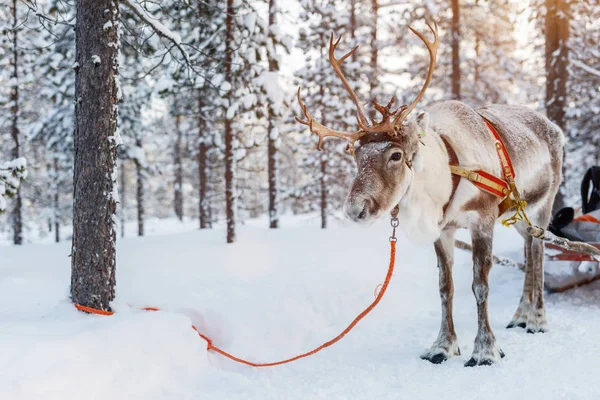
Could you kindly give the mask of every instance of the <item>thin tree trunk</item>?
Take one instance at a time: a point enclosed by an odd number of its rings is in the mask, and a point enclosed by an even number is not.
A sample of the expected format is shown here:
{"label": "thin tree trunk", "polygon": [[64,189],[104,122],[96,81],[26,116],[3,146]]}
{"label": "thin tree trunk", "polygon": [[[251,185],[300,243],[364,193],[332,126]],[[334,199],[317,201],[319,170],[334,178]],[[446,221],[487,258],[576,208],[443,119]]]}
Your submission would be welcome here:
{"label": "thin tree trunk", "polygon": [[[328,149],[327,143],[324,143],[322,151],[319,154],[319,159],[320,177],[319,181],[320,187],[320,204],[321,226],[322,229],[326,229],[328,224],[327,217],[328,206],[327,175],[327,165],[328,159],[327,155]],[[321,56],[323,56],[325,52],[325,41],[323,35],[320,36],[321,45],[320,50]],[[323,85],[319,85],[319,96],[322,100],[325,96],[325,90]],[[322,125],[328,126],[325,109],[322,114]]]}
{"label": "thin tree trunk", "polygon": [[[136,183],[137,188],[136,195],[137,209],[138,231],[138,236],[144,236],[144,180],[142,167],[136,159]],[[136,145],[140,148],[142,147],[142,143],[140,138],[136,138]]]}
{"label": "thin tree trunk", "polygon": [[[276,119],[278,118],[271,103],[268,107],[268,172],[269,194],[269,228],[279,228],[279,202],[278,198],[279,192],[278,182],[279,168],[278,135]],[[275,26],[276,22],[277,8],[276,0],[269,0],[269,26]],[[271,55],[269,59],[269,71],[274,72],[278,72],[277,60],[273,58],[276,55]]]}
{"label": "thin tree trunk", "polygon": [[[566,130],[566,113],[568,98],[567,92],[569,48],[567,43],[569,38],[569,2],[565,0],[546,0],[545,34],[546,38],[545,52],[546,64],[546,112],[549,119],[555,123],[564,131]],[[554,202],[554,212],[565,206],[564,193],[564,180]],[[565,168],[563,162],[563,176]]]}
{"label": "thin tree trunk", "polygon": [[115,296],[116,240],[116,149],[118,88],[116,79],[118,75],[118,54],[119,0],[78,1],[76,7],[77,14],[76,35],[76,61],[78,66],[76,70],[75,96],[77,100],[75,110],[76,121],[75,138],[73,228],[71,290],[71,296],[74,303],[103,310],[110,310],[110,303]]}
{"label": "thin tree trunk", "polygon": [[122,160],[120,168],[120,183],[119,187],[120,201],[120,217],[121,233],[121,237],[125,237],[126,212],[126,160]]}
{"label": "thin tree trunk", "polygon": [[[377,98],[377,92],[379,84],[378,73],[378,45],[377,41],[378,27],[378,13],[379,7],[378,0],[372,0],[372,16],[373,20],[371,34],[371,44],[370,73],[369,78],[370,92],[370,96],[373,101]],[[370,115],[371,119],[376,117],[376,110],[371,108]]]}
{"label": "thin tree trunk", "polygon": [[460,59],[460,41],[461,37],[460,30],[460,7],[459,0],[451,0],[452,13],[451,30],[452,67],[451,80],[451,84],[452,98],[456,100],[461,100],[461,82]]}
{"label": "thin tree trunk", "polygon": [[325,155],[325,150],[320,155],[320,195],[321,193],[320,199],[321,221],[321,228],[326,229],[328,224],[327,217],[328,201],[327,190],[327,158]]}
{"label": "thin tree trunk", "polygon": [[[475,29],[475,43],[474,47],[475,53],[474,67],[473,76],[474,85],[473,86],[476,93],[478,93],[478,89],[480,76],[480,56],[481,40],[478,25]],[[479,0],[475,0],[475,7],[477,8],[479,5]]]}
{"label": "thin tree trunk", "polygon": [[[236,240],[235,219],[236,210],[235,175],[235,161],[233,147],[233,133],[232,120],[226,116],[224,123],[225,133],[225,186],[226,208],[227,230],[227,243],[232,243]],[[232,57],[234,49],[234,31],[235,27],[234,22],[234,0],[227,0],[226,35],[225,74],[225,80],[230,83],[233,83],[232,62]],[[230,90],[227,95],[230,105],[233,101],[233,90]]]}
{"label": "thin tree trunk", "polygon": [[182,140],[181,121],[182,117],[179,113],[178,107],[175,106],[176,117],[175,115],[176,133],[177,135],[174,152],[175,177],[174,188],[174,207],[177,218],[181,221],[183,218],[183,195],[182,191],[183,179],[182,154]]}
{"label": "thin tree trunk", "polygon": [[58,178],[59,171],[58,170],[58,161],[55,157],[53,162],[54,172],[54,183],[53,187],[54,191],[53,206],[54,232],[55,230],[55,242],[58,243],[60,242],[60,207],[59,209],[60,201],[60,190]]}
{"label": "thin tree trunk", "polygon": [[204,142],[202,135],[203,135],[202,129],[200,129],[200,142],[198,152],[199,185],[199,217],[200,229],[205,229],[210,228],[210,218],[208,210],[207,185],[208,175],[207,146]]}
{"label": "thin tree trunk", "polygon": [[[11,61],[13,72],[11,77],[12,83],[10,95],[11,105],[11,134],[14,144],[12,154],[13,160],[21,156],[19,121],[19,108],[18,63],[18,30],[17,7],[17,0],[13,0],[11,4],[11,11],[13,19],[12,32],[13,36],[12,51],[13,56]],[[13,243],[16,245],[21,245],[23,241],[22,232],[22,202],[21,191],[17,191],[14,200],[14,207],[12,211]]]}

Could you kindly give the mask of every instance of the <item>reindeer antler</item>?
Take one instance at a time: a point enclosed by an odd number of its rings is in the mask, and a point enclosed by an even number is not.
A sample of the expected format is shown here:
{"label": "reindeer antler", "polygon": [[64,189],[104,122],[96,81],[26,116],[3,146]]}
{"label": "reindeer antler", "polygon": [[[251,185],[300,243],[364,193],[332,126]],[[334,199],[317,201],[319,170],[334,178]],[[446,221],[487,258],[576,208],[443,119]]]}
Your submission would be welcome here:
{"label": "reindeer antler", "polygon": [[328,128],[314,120],[313,116],[308,111],[306,105],[302,102],[300,94],[300,89],[299,87],[297,96],[299,104],[305,116],[306,120],[295,117],[296,121],[304,125],[308,126],[311,132],[317,134],[319,138],[317,145],[317,149],[321,151],[322,147],[323,139],[328,136],[341,138],[348,142],[347,150],[352,154],[354,153],[354,143],[367,133],[361,130],[354,132],[343,132]]}
{"label": "reindeer antler", "polygon": [[394,102],[394,97],[384,106],[374,101],[374,108],[383,116],[380,122],[372,121],[372,125],[370,125],[357,96],[345,77],[341,69],[341,64],[357,50],[357,46],[340,58],[335,59],[335,51],[341,40],[341,36],[334,42],[333,32],[330,37],[329,56],[330,63],[346,89],[358,111],[357,122],[361,130],[353,132],[343,132],[328,128],[316,121],[308,111],[300,96],[300,87],[298,91],[298,101],[306,119],[295,118],[299,123],[309,126],[311,132],[316,133],[319,138],[317,149],[321,150],[323,139],[329,136],[341,138],[348,142],[347,150],[352,154],[354,153],[354,143],[361,138],[370,133],[386,133],[391,136],[398,135],[401,129],[401,125],[406,118],[414,109],[423,96],[431,80],[437,57],[437,51],[439,43],[437,25],[434,21],[434,27],[427,23],[434,36],[433,42],[426,39],[424,35],[409,27],[426,45],[430,55],[430,61],[429,70],[423,87],[413,102],[409,105],[404,105],[393,111],[391,109]]}
{"label": "reindeer antler", "polygon": [[427,22],[426,23],[430,30],[432,31],[434,38],[433,42],[429,41],[424,35],[409,26],[410,30],[421,39],[428,49],[430,57],[430,61],[428,73],[424,84],[421,90],[413,102],[397,115],[393,122],[394,127],[401,125],[402,123],[413,110],[422,98],[431,80],[437,59],[437,52],[439,44],[438,32],[437,25],[434,20],[433,27]]}
{"label": "reindeer antler", "polygon": [[342,38],[342,34],[334,43],[333,31],[330,36],[329,60],[333,68],[337,75],[341,80],[343,84],[353,101],[357,110],[359,123],[366,125],[368,122],[363,108],[360,104],[358,97],[346,79],[341,69],[341,64],[348,58],[353,55],[359,46],[355,46],[351,51],[347,53],[339,59],[335,59],[335,51]]}

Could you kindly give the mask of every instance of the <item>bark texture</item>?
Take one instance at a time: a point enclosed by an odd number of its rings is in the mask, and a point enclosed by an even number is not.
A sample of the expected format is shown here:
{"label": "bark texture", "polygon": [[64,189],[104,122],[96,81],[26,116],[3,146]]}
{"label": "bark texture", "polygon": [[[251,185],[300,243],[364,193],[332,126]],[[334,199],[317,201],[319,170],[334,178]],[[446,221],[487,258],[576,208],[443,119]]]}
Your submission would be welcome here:
{"label": "bark texture", "polygon": [[179,220],[183,220],[183,195],[182,191],[183,179],[182,152],[182,138],[181,123],[182,117],[176,109],[177,116],[175,116],[176,132],[177,136],[174,151],[174,164],[175,168],[174,191],[174,206],[176,215]]}
{"label": "bark texture", "polygon": [[459,100],[461,99],[461,82],[460,59],[460,38],[461,40],[460,31],[460,5],[459,0],[451,0],[452,13],[451,30],[452,65],[451,85],[452,95],[452,99]]}
{"label": "bark texture", "polygon": [[[269,194],[269,228],[279,228],[279,212],[278,208],[279,204],[279,189],[278,185],[279,165],[279,155],[277,145],[278,138],[273,134],[277,127],[276,124],[277,117],[271,104],[269,104],[268,109],[268,172]],[[276,22],[277,5],[275,0],[269,0],[269,26],[274,26]],[[279,70],[277,62],[272,54],[269,59],[269,71],[274,72]]]}
{"label": "bark texture", "polygon": [[[144,220],[145,216],[144,201],[144,179],[142,166],[136,158],[135,166],[136,164],[136,196],[137,210],[138,232],[138,236],[144,236]],[[141,139],[136,138],[136,146],[140,148],[142,147]]]}
{"label": "bark texture", "polygon": [[[547,117],[556,124],[565,132],[567,123],[566,123],[568,68],[569,49],[567,44],[569,37],[569,0],[546,0],[545,34],[546,38],[545,53],[546,81],[546,109]],[[555,199],[554,210],[558,210],[565,206],[564,200],[563,187],[561,187]],[[563,176],[565,163],[563,161]]]}
{"label": "bark texture", "polygon": [[[19,49],[18,36],[19,22],[17,18],[17,0],[12,0],[11,6],[12,22],[12,53],[11,66],[13,71],[11,77],[13,82],[10,93],[11,109],[11,134],[14,144],[12,152],[12,158],[15,159],[21,156],[19,120],[19,99],[18,72],[18,63]],[[12,211],[13,244],[17,245],[21,245],[23,241],[22,230],[22,202],[21,191],[19,190],[14,197],[14,207]]]}
{"label": "bark texture", "polygon": [[[204,119],[200,116],[198,120],[199,132],[198,164],[199,182],[199,219],[200,229],[206,229],[211,227],[211,223],[210,219],[208,195],[207,191],[208,187],[208,167],[209,165],[207,155],[208,157],[208,146],[206,142],[206,128]],[[203,110],[205,103],[205,99],[199,91],[198,102],[199,110]]]}
{"label": "bark texture", "polygon": [[120,176],[119,180],[120,180],[119,186],[120,204],[120,221],[121,237],[125,237],[126,209],[126,161],[122,160],[120,167]]}
{"label": "bark texture", "polygon": [[[236,240],[235,217],[235,161],[233,147],[233,133],[232,120],[226,117],[224,122],[225,134],[225,186],[226,208],[227,230],[227,243],[232,243]],[[234,20],[234,0],[227,0],[226,35],[225,74],[225,81],[233,83],[232,60],[232,55],[234,50],[234,31],[235,27]],[[234,101],[233,97],[233,90],[230,90],[227,95],[230,104]]]}
{"label": "bark texture", "polygon": [[60,187],[58,178],[59,174],[58,160],[55,158],[53,162],[54,176],[54,183],[53,187],[54,191],[53,198],[53,214],[55,238],[55,242],[58,243],[60,242]]}
{"label": "bark texture", "polygon": [[[119,0],[99,0],[91,1],[77,0],[76,47],[76,60],[78,64],[75,89],[76,111],[74,180],[74,192],[71,294],[72,302],[104,310],[110,310],[110,301],[114,300],[115,289],[116,195],[116,148],[118,87],[115,79],[118,75],[118,52]],[[112,24],[107,30],[104,26],[109,20]]]}

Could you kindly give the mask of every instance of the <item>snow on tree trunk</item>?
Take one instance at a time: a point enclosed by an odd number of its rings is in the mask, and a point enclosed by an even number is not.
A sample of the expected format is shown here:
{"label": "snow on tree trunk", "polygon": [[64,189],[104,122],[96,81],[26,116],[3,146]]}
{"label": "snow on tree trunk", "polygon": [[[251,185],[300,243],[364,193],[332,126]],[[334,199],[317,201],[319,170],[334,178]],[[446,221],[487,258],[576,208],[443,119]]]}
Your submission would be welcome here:
{"label": "snow on tree trunk", "polygon": [[[144,184],[143,169],[141,164],[138,159],[135,159],[136,171],[136,184],[137,188],[136,193],[137,210],[138,232],[138,236],[144,236]],[[141,138],[137,137],[135,143],[138,148],[142,148]]]}
{"label": "snow on tree trunk", "polygon": [[182,140],[181,121],[182,117],[179,113],[177,106],[175,106],[177,115],[175,117],[176,135],[177,135],[174,152],[175,179],[174,184],[174,207],[177,218],[181,221],[183,218],[183,194],[182,190],[183,180],[182,153]]}
{"label": "snow on tree trunk", "polygon": [[76,7],[77,14],[76,35],[76,59],[78,67],[76,77],[76,108],[73,222],[71,293],[72,302],[104,310],[110,310],[110,303],[115,296],[116,238],[116,206],[118,194],[116,188],[116,151],[119,141],[117,127],[118,109],[117,105],[120,95],[118,83],[119,21],[119,0],[97,0],[93,2],[78,0]]}
{"label": "snow on tree trunk", "polygon": [[[569,39],[569,2],[566,0],[546,0],[545,32],[546,38],[545,52],[546,62],[546,97],[545,101],[547,117],[565,131],[566,129],[566,116],[568,100],[567,93],[569,48],[567,43]],[[564,180],[555,199],[554,210],[558,210],[565,206]],[[564,173],[564,163],[563,165],[563,175]]]}
{"label": "snow on tree trunk", "polygon": [[[11,11],[13,19],[12,30],[12,53],[11,66],[13,70],[10,83],[11,87],[10,95],[11,111],[11,134],[14,144],[12,155],[13,159],[18,159],[21,155],[19,121],[19,89],[18,58],[19,49],[18,36],[19,22],[17,19],[17,0],[13,0],[11,4]],[[14,206],[12,210],[13,243],[16,245],[21,245],[23,241],[22,232],[22,198],[19,190],[14,197]]]}
{"label": "snow on tree trunk", "polygon": [[126,160],[121,160],[120,171],[119,193],[120,197],[120,221],[121,237],[125,237],[126,212]]}
{"label": "snow on tree trunk", "polygon": [[[279,212],[278,208],[279,204],[279,189],[278,184],[279,176],[279,156],[277,143],[278,139],[278,131],[275,122],[278,116],[275,112],[271,98],[268,107],[268,172],[269,194],[269,228],[279,228]],[[275,0],[269,0],[269,16],[268,23],[270,27],[274,27],[276,23],[277,5]],[[269,71],[277,73],[279,69],[277,61],[274,54],[269,53]]]}
{"label": "snow on tree trunk", "polygon": [[53,163],[54,175],[53,189],[54,193],[53,198],[53,218],[54,222],[55,242],[58,243],[60,242],[60,186],[58,181],[59,179],[59,172],[58,159],[54,157]]}
{"label": "snow on tree trunk", "polygon": [[461,100],[461,82],[460,59],[460,42],[461,38],[460,29],[460,7],[459,0],[452,0],[452,11],[451,34],[452,62],[451,89],[452,87],[452,98],[456,100]]}
{"label": "snow on tree trunk", "polygon": [[[233,146],[233,132],[232,121],[233,115],[227,112],[224,123],[225,135],[225,187],[226,207],[227,235],[226,239],[227,243],[232,243],[236,240],[235,221],[236,208],[235,177],[235,165],[236,161]],[[235,50],[234,45],[234,31],[235,27],[234,20],[234,0],[227,0],[226,37],[225,72],[225,81],[231,84],[234,80],[232,69],[232,55]],[[235,100],[233,90],[229,90],[227,93],[228,106],[231,108]]]}
{"label": "snow on tree trunk", "polygon": [[[208,161],[207,159],[208,147],[206,143],[206,127],[204,121],[201,116],[198,120],[199,126],[199,137],[198,160],[199,186],[199,219],[200,229],[205,229],[210,228],[210,224],[209,205],[207,196],[208,170]],[[201,92],[199,92],[198,101],[200,110],[203,110],[205,98],[201,96]]]}

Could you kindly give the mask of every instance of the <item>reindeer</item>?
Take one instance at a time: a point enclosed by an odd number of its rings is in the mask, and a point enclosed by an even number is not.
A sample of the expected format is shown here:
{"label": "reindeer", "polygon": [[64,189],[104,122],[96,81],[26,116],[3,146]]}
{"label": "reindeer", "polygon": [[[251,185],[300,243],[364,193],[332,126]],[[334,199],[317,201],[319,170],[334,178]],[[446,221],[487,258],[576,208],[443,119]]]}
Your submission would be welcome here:
{"label": "reindeer", "polygon": [[[509,211],[503,205],[507,197],[505,192],[500,196],[481,190],[473,184],[478,178],[476,171],[484,171],[497,177],[503,177],[494,138],[485,120],[497,130],[512,161],[516,186],[521,189],[521,198],[527,202],[527,214],[534,225],[547,226],[551,216],[551,208],[561,180],[561,167],[564,141],[562,131],[547,118],[524,107],[504,105],[490,105],[476,110],[459,101],[446,101],[430,106],[413,120],[406,119],[422,98],[432,78],[439,44],[437,25],[427,24],[434,36],[431,42],[424,35],[409,27],[427,47],[430,57],[429,67],[424,85],[412,103],[392,110],[394,98],[385,106],[374,101],[374,106],[382,120],[369,122],[356,94],[348,83],[341,69],[342,63],[355,52],[355,48],[339,59],[334,58],[341,37],[335,42],[331,34],[328,59],[356,106],[358,130],[354,132],[342,132],[325,127],[314,119],[303,102],[298,88],[298,101],[305,117],[295,119],[320,137],[317,146],[320,151],[324,137],[337,137],[348,142],[347,150],[353,155],[358,171],[344,205],[345,216],[358,223],[370,223],[385,215],[398,205],[400,225],[412,238],[433,242],[439,268],[439,286],[442,308],[442,320],[438,338],[420,358],[438,364],[460,353],[452,316],[453,288],[452,273],[455,231],[459,228],[469,228],[471,234],[473,253],[473,291],[477,305],[478,328],[472,355],[464,366],[491,365],[504,357],[490,326],[488,316],[488,275],[492,265],[492,243],[495,221]],[[521,221],[514,225],[525,239],[526,269],[522,296],[517,309],[507,328],[522,327],[531,333],[546,332],[547,325],[543,294],[543,242],[526,234],[526,225]],[[452,171],[453,165],[467,172],[461,176]]]}

